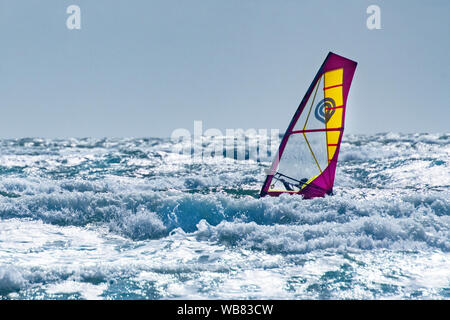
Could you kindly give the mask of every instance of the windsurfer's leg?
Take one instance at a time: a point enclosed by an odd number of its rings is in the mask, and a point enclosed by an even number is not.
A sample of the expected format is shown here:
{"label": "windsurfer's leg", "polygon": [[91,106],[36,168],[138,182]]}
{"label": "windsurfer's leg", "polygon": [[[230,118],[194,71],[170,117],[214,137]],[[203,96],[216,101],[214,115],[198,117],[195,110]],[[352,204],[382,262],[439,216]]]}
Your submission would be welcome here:
{"label": "windsurfer's leg", "polygon": [[286,189],[286,190],[290,191],[294,191],[289,183],[284,180],[280,179],[280,180],[283,184]]}

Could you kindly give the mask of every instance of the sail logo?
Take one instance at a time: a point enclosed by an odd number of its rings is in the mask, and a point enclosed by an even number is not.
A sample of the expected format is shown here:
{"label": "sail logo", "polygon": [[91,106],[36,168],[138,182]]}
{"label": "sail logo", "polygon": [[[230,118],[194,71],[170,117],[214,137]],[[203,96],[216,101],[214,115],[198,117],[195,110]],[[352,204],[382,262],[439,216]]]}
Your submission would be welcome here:
{"label": "sail logo", "polygon": [[334,99],[330,98],[325,98],[319,102],[316,106],[315,111],[315,117],[320,121],[325,124],[329,121],[335,112],[336,103],[335,103]]}

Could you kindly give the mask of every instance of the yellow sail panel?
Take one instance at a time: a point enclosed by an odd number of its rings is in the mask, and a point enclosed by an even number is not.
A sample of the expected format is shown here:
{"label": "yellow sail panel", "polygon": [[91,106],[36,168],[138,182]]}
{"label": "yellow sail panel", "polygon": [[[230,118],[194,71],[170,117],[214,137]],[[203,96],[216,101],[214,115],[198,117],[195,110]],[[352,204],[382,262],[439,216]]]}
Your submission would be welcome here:
{"label": "yellow sail panel", "polygon": [[324,85],[325,88],[338,85],[342,85],[343,81],[343,69],[341,68],[342,69],[338,69],[326,72],[324,75],[325,80]]}
{"label": "yellow sail panel", "polygon": [[334,113],[331,116],[326,124],[326,128],[334,129],[337,128],[341,128],[342,126],[342,121],[343,111],[343,107],[334,109]]}
{"label": "yellow sail panel", "polygon": [[329,157],[328,160],[330,162],[335,153],[335,152],[337,148],[337,146],[330,146],[329,144],[328,149],[328,151],[327,149]]}
{"label": "yellow sail panel", "polygon": [[341,85],[327,89],[325,87],[324,94],[325,98],[330,98],[334,100],[335,104],[336,107],[344,105],[343,104],[342,85]]}
{"label": "yellow sail panel", "polygon": [[[343,119],[343,86],[342,88],[343,80],[343,68],[329,71],[324,74],[324,98],[331,102],[332,107],[326,107],[327,120],[325,124],[327,129],[338,129],[342,127]],[[341,131],[327,131],[326,133],[328,162],[330,162],[336,151],[340,136]]]}
{"label": "yellow sail panel", "polygon": [[337,144],[339,140],[340,135],[340,131],[328,131],[327,134],[327,140],[328,144]]}

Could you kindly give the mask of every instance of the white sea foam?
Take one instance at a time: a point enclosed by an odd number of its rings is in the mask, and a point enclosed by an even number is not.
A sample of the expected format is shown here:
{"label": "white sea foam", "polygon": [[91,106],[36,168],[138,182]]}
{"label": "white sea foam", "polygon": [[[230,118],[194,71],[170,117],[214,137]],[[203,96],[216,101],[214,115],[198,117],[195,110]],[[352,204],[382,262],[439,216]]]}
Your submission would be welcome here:
{"label": "white sea foam", "polygon": [[336,177],[334,196],[310,200],[285,195],[275,198],[256,198],[269,162],[237,161],[221,156],[193,164],[188,157],[173,153],[173,145],[166,139],[71,139],[65,140],[33,139],[5,140],[1,142],[0,174],[0,295],[9,298],[79,298],[83,299],[124,298],[363,298],[448,298],[450,278],[448,270],[450,246],[449,134],[380,134],[372,136],[345,136]]}

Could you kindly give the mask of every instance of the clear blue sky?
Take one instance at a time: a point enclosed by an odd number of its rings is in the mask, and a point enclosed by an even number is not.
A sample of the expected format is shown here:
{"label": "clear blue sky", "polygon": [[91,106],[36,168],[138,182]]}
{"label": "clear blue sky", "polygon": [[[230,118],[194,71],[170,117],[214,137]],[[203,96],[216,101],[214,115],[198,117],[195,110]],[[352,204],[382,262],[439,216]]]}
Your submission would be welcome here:
{"label": "clear blue sky", "polygon": [[[450,0],[414,1],[346,1],[182,0],[177,1],[73,0],[0,0],[0,137],[54,137],[153,136],[168,137],[175,128],[193,129],[193,120],[203,120],[204,128],[278,128],[283,132],[318,68],[329,51],[354,59],[359,63],[349,96],[346,133],[407,132],[449,132],[450,106]],[[81,30],[69,30],[66,26],[66,8],[73,3],[81,7]],[[372,3],[381,7],[381,30],[366,29],[367,8]]]}

